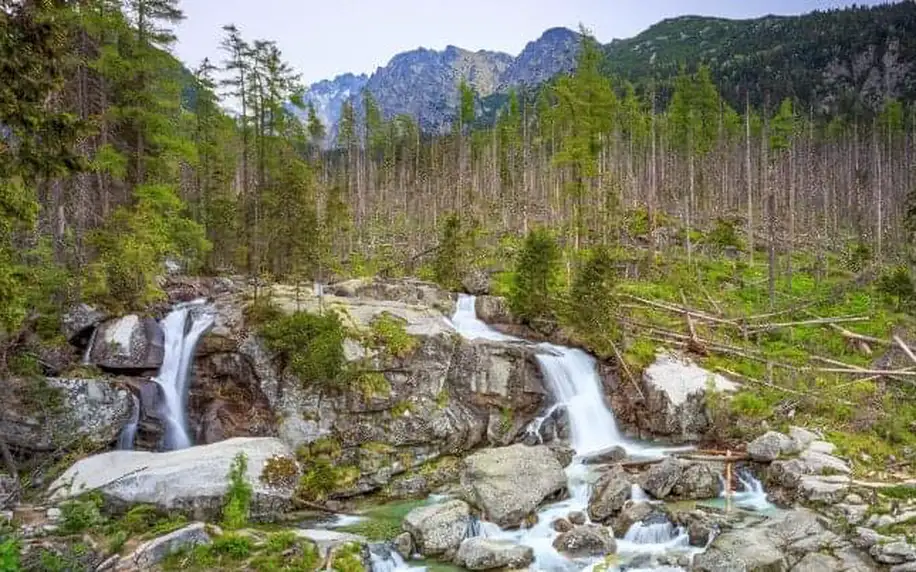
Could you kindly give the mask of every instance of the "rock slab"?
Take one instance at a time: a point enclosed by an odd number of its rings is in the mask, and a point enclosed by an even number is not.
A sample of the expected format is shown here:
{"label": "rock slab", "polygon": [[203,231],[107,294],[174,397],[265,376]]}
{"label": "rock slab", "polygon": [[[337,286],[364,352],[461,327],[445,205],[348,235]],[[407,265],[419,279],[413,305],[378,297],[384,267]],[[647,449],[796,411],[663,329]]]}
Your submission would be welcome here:
{"label": "rock slab", "polygon": [[440,504],[418,507],[406,515],[402,524],[403,530],[409,533],[413,539],[416,550],[424,556],[451,556],[456,551],[467,534],[470,521],[470,511],[467,504],[459,500],[455,500]]}

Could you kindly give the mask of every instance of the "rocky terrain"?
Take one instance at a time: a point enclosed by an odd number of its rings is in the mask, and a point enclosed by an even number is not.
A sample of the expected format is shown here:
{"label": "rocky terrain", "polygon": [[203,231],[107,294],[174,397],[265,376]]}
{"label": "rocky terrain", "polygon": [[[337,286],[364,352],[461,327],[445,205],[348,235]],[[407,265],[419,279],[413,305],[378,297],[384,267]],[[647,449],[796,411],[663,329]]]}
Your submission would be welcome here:
{"label": "rocky terrain", "polygon": [[[613,557],[630,566],[675,566],[695,570],[916,570],[916,546],[910,543],[916,512],[916,488],[854,479],[850,465],[818,432],[800,427],[764,432],[730,459],[685,450],[671,455],[637,454],[620,447],[578,458],[568,446],[569,415],[555,405],[536,357],[548,348],[521,341],[470,340],[457,334],[448,319],[456,308],[454,296],[423,282],[348,281],[326,288],[322,297],[281,286],[272,287],[269,300],[282,313],[338,309],[347,323],[346,360],[380,373],[385,382],[326,388],[305,385],[277,363],[245,309],[252,293],[242,281],[171,279],[171,302],[205,296],[216,310],[216,322],[196,350],[188,405],[195,447],[157,453],[161,432],[158,386],[150,378],[163,361],[163,336],[157,321],[137,315],[109,317],[80,306],[67,316],[64,331],[94,368],[91,377],[48,377],[44,389],[55,405],[33,403],[13,386],[0,411],[0,434],[18,454],[45,455],[54,450],[73,450],[75,439],[95,455],[75,455],[62,471],[27,496],[6,476],[6,521],[22,537],[27,562],[55,556],[94,570],[142,570],[165,567],[269,570],[267,560],[308,562],[304,569],[380,569],[381,563],[418,557],[451,562],[467,570],[525,568],[544,555],[524,542],[525,535],[546,530],[554,553],[584,563]],[[630,435],[679,443],[695,442],[712,432],[704,392],[726,395],[738,386],[678,355],[662,353],[630,390],[604,365],[604,388],[622,426]],[[259,523],[290,522],[301,509],[360,513],[365,497],[378,504],[397,499],[427,499],[408,512],[384,538],[368,537],[314,522],[262,529]],[[379,316],[395,317],[414,343],[395,356],[366,336]],[[503,300],[482,295],[477,301],[477,313],[507,331],[513,328]],[[134,394],[140,406],[137,450],[111,450],[133,416]],[[747,506],[747,475],[758,475],[774,504]],[[243,525],[229,526],[228,508],[236,501],[239,483],[248,483]],[[125,538],[114,550],[102,542],[102,535],[123,526]],[[576,493],[571,487],[587,492],[587,507],[566,510]],[[170,519],[156,525],[135,525],[138,512]],[[640,550],[661,538],[671,545],[661,550]],[[91,548],[77,557],[72,546],[79,538]],[[735,497],[722,498],[724,484]]]}

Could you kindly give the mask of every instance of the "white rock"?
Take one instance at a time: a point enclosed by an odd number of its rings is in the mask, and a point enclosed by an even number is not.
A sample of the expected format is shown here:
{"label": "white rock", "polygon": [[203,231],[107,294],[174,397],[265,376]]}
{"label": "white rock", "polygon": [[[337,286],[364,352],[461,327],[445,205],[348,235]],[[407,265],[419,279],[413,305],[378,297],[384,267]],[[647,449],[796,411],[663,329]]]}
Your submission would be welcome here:
{"label": "white rock", "polygon": [[798,443],[798,448],[803,449],[807,448],[809,444],[819,438],[817,434],[805,428],[794,426],[789,427],[789,436]]}
{"label": "white rock", "polygon": [[812,474],[851,474],[851,469],[848,464],[844,461],[828,454],[810,450],[803,451],[798,457],[808,468],[808,472]]}
{"label": "white rock", "polygon": [[807,447],[809,451],[826,454],[831,456],[837,447],[831,443],[824,441],[817,440],[810,443],[808,447]]}
{"label": "white rock", "polygon": [[153,504],[165,510],[176,510],[188,513],[202,520],[215,517],[220,513],[229,484],[227,476],[236,455],[241,453],[247,456],[246,478],[253,488],[251,515],[254,520],[267,519],[289,506],[293,490],[268,486],[259,479],[267,460],[275,455],[294,457],[282,441],[271,438],[233,438],[226,441],[169,452],[113,451],[79,460],[50,486],[51,502],[58,502],[77,495],[86,490],[99,490],[104,497],[121,504]]}
{"label": "white rock", "polygon": [[54,522],[59,521],[62,515],[61,509],[54,507],[47,509],[46,515],[49,521]]}

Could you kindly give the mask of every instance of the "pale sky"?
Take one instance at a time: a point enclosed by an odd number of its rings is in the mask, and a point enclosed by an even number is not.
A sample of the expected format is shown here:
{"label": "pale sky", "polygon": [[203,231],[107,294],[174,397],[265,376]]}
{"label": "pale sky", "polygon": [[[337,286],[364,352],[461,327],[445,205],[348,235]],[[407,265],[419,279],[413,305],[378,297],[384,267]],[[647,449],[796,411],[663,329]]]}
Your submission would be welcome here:
{"label": "pale sky", "polygon": [[[795,14],[850,5],[848,0],[574,0],[183,0],[181,4],[187,18],[178,29],[177,56],[192,69],[206,56],[218,64],[223,58],[218,49],[223,24],[236,23],[247,40],[274,39],[286,58],[308,84],[347,72],[370,74],[398,53],[420,47],[441,49],[450,44],[471,50],[484,49],[502,51],[515,55],[548,28],[562,26],[576,29],[581,21],[601,42],[630,37],[662,19],[687,14],[742,18],[772,14]],[[886,3],[882,0],[858,0],[858,5]]]}

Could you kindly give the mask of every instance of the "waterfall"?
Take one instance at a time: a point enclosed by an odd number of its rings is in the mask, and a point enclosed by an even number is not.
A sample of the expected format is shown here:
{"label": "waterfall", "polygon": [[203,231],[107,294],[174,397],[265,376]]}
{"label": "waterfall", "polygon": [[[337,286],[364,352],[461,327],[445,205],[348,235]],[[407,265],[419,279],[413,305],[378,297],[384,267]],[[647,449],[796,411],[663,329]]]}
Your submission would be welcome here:
{"label": "waterfall", "polygon": [[89,340],[82,358],[82,365],[91,365],[91,352],[96,339],[99,328],[98,326],[94,326],[92,331]]}
{"label": "waterfall", "polygon": [[631,486],[631,491],[630,498],[634,503],[647,502],[651,500],[644,490],[638,484],[634,483]]}
{"label": "waterfall", "polygon": [[[743,470],[736,473],[737,478],[743,489],[742,491],[736,491],[732,493],[732,499],[736,506],[746,509],[756,511],[764,511],[775,507],[767,499],[767,494],[761,482],[753,476],[750,472]],[[724,489],[722,494],[724,497]]]}
{"label": "waterfall", "polygon": [[394,550],[384,544],[375,544],[369,546],[370,554],[371,572],[399,572],[409,570],[419,571],[427,569],[424,567],[417,567],[407,565],[403,558]]}
{"label": "waterfall", "polygon": [[131,415],[128,422],[123,428],[118,438],[117,449],[124,450],[132,450],[134,447],[134,443],[139,421],[141,404],[137,396],[131,391],[132,404]]}
{"label": "waterfall", "polygon": [[159,372],[154,380],[162,390],[163,399],[160,414],[165,424],[164,449],[171,450],[186,448],[192,444],[187,427],[187,399],[190,372],[195,350],[200,337],[211,328],[215,320],[215,313],[202,301],[197,301],[177,305],[161,322],[165,342],[163,362]]}

